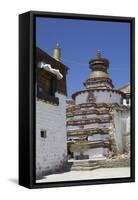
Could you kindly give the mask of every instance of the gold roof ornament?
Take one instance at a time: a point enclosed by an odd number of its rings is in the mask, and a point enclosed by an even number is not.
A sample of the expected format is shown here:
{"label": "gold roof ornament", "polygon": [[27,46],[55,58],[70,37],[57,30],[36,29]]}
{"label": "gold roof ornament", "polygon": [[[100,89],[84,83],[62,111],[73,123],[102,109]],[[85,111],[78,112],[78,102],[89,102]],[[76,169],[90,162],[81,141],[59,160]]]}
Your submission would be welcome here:
{"label": "gold roof ornament", "polygon": [[56,46],[53,51],[53,58],[57,60],[58,61],[62,60],[61,59],[61,48],[59,47],[59,43],[57,43]]}
{"label": "gold roof ornament", "polygon": [[110,89],[114,87],[114,84],[113,86],[112,81],[109,76],[108,72],[109,64],[109,60],[101,56],[103,55],[101,53],[99,49],[96,54],[95,58],[91,59],[89,62],[89,66],[91,70],[91,72],[88,79],[87,79],[85,83],[84,81],[84,87],[85,85],[86,89],[96,89],[100,88],[105,89]]}
{"label": "gold roof ornament", "polygon": [[90,68],[94,68],[92,67],[96,65],[101,65],[106,67],[107,69],[109,66],[109,60],[105,58],[103,58],[101,53],[99,49],[96,54],[96,57],[95,58],[90,60],[89,62]]}
{"label": "gold roof ornament", "polygon": [[94,72],[90,74],[90,78],[108,78],[109,76],[107,75],[109,74],[102,71],[98,70],[99,71],[94,71]]}
{"label": "gold roof ornament", "polygon": [[91,60],[89,63],[90,65],[91,70],[92,68],[92,73],[90,74],[90,78],[109,78],[108,74],[107,69],[109,65],[109,61],[106,59],[102,57],[100,50],[98,50],[96,54],[96,58]]}

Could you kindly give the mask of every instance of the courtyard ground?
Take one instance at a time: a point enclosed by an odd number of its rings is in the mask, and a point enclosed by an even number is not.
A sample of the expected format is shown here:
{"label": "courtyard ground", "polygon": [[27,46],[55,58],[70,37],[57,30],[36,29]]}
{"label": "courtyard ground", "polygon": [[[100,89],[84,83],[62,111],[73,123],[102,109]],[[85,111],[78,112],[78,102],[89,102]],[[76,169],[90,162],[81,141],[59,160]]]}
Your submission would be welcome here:
{"label": "courtyard ground", "polygon": [[55,174],[48,175],[43,178],[43,179],[35,181],[38,183],[49,182],[72,181],[75,180],[85,180],[92,179],[90,180],[97,179],[115,178],[130,177],[130,167],[119,167],[117,168],[101,168],[90,171],[71,171],[63,173]]}

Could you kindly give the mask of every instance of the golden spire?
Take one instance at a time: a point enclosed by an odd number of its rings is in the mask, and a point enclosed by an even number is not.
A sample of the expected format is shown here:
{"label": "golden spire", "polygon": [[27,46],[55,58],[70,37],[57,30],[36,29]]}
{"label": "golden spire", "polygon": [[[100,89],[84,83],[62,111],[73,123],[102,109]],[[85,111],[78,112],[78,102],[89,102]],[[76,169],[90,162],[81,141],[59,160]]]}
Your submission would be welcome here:
{"label": "golden spire", "polygon": [[100,50],[97,50],[96,57],[89,62],[90,66],[90,67],[92,70],[91,75],[90,73],[90,78],[108,78],[109,76],[107,70],[109,63],[109,61],[107,59],[103,58],[102,57]]}
{"label": "golden spire", "polygon": [[61,57],[61,48],[59,47],[59,43],[57,41],[56,46],[53,51],[53,58],[57,60],[58,61],[60,61]]}
{"label": "golden spire", "polygon": [[89,66],[91,70],[90,76],[89,77],[84,84],[84,85],[86,88],[87,89],[101,89],[99,88],[106,89],[104,88],[108,89],[110,88],[110,89],[114,87],[112,83],[112,81],[109,77],[108,71],[109,65],[109,60],[103,57],[102,56],[100,51],[98,50],[96,54],[96,56],[95,58],[90,60],[89,62]]}

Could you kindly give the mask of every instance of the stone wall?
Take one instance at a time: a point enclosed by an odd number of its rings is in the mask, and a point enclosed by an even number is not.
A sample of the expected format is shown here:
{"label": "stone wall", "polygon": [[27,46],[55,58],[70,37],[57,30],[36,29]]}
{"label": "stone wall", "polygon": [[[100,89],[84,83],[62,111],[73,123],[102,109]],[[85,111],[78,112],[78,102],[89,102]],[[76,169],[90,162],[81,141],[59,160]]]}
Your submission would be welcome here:
{"label": "stone wall", "polygon": [[97,162],[97,166],[98,165],[102,168],[109,168],[124,167],[129,167],[130,165],[130,159],[128,158],[124,158],[120,159],[116,158],[117,159],[110,159],[95,161]]}
{"label": "stone wall", "polygon": [[[84,129],[91,128],[109,128],[110,127],[110,123],[104,123],[98,124],[100,123],[95,123],[93,124],[88,124],[84,125]],[[68,125],[67,130],[79,130],[81,127],[78,125],[74,126]]]}
{"label": "stone wall", "polygon": [[[104,148],[101,147],[97,148],[93,148],[88,150],[83,153],[83,155],[89,155],[89,159],[103,158],[104,156],[108,154],[108,148]],[[77,152],[74,152],[74,156],[77,156],[81,154]]]}
{"label": "stone wall", "polygon": [[101,119],[110,117],[109,113],[107,114],[100,114],[102,115],[98,114],[100,115],[94,114],[90,114],[88,115],[89,114],[86,115],[81,114],[83,115],[76,115],[72,117],[68,117],[67,120],[68,121],[74,119],[72,120],[86,119],[95,119],[96,118]]}
{"label": "stone wall", "polygon": [[[64,95],[56,93],[56,97],[60,98],[59,99],[59,105],[54,105],[44,102],[40,100],[36,100],[36,174],[37,178],[48,173],[53,172],[57,170],[62,169],[66,163],[67,155],[67,151],[66,124],[66,116],[65,112],[66,106],[66,98]],[[41,130],[45,130],[46,132],[46,137],[41,137]]]}
{"label": "stone wall", "polygon": [[127,111],[114,111],[113,115],[114,117],[114,131],[115,139],[117,150],[118,153],[121,154],[125,152],[126,150],[126,146],[129,141],[129,137],[126,137],[130,134],[127,133],[127,131],[130,121],[128,120],[129,118],[129,112]]}

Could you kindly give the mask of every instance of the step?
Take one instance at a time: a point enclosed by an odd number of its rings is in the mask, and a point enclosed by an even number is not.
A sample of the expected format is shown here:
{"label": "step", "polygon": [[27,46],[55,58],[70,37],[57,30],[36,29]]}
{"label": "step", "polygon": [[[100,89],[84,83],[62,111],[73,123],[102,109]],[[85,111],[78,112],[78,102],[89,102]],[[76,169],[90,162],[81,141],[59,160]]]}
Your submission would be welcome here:
{"label": "step", "polygon": [[88,167],[97,165],[96,161],[95,163],[73,163],[73,166],[81,166]]}
{"label": "step", "polygon": [[71,169],[71,171],[89,171],[94,170],[100,168],[100,166],[96,165],[98,166],[88,167],[83,167],[79,166],[75,167],[77,166],[72,166]]}

